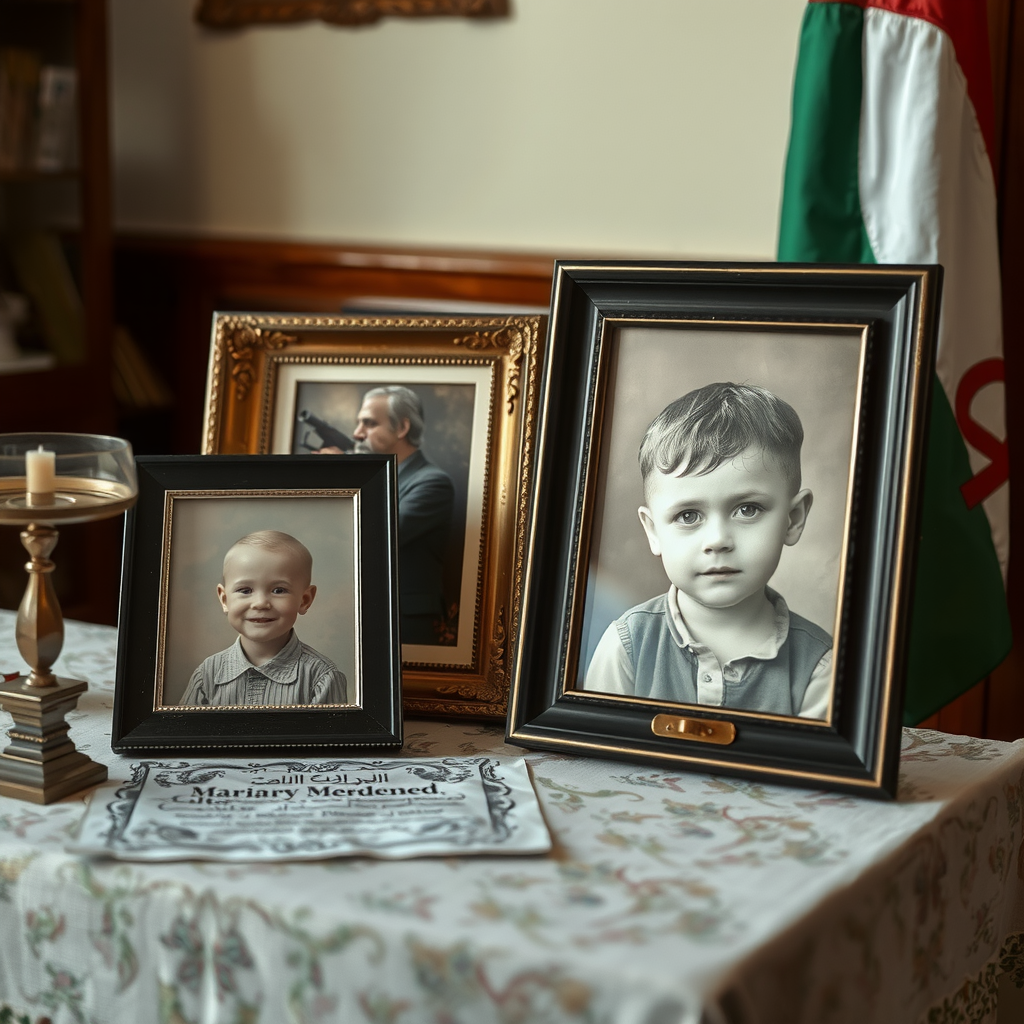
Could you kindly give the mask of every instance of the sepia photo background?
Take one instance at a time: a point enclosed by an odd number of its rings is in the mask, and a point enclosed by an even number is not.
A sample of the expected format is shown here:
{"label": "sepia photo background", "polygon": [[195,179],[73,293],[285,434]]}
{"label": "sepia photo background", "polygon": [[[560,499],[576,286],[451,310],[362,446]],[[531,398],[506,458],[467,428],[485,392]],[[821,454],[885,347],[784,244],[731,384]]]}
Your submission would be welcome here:
{"label": "sepia photo background", "polygon": [[333,661],[347,678],[349,695],[353,703],[361,704],[357,671],[356,571],[354,499],[349,496],[328,497],[258,496],[175,497],[172,508],[170,566],[168,573],[169,590],[162,695],[158,685],[158,707],[178,705],[194,669],[207,657],[232,645],[238,637],[221,608],[216,588],[221,581],[224,554],[243,535],[259,530],[278,530],[292,535],[311,551],[313,566],[312,582],[318,591],[309,612],[297,618],[294,629],[299,638]]}
{"label": "sepia photo background", "polygon": [[723,381],[764,387],[792,405],[801,419],[805,436],[802,452],[802,485],[813,492],[813,503],[804,532],[797,545],[785,547],[770,585],[784,597],[789,607],[830,632],[834,631],[851,466],[855,410],[858,398],[862,341],[860,331],[836,332],[664,326],[610,327],[612,352],[601,434],[601,451],[577,680],[580,685],[596,645],[607,626],[630,607],[666,591],[669,584],[660,560],[651,553],[637,511],[644,498],[637,455],[641,439],[651,421],[672,401],[697,387]]}

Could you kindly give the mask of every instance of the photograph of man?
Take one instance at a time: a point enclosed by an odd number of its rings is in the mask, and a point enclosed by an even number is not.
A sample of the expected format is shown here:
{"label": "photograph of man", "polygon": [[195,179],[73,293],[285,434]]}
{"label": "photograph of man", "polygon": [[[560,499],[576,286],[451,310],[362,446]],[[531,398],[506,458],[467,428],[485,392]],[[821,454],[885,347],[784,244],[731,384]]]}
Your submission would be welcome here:
{"label": "photograph of man", "polygon": [[[352,437],[351,453],[395,454],[398,465],[399,601],[401,639],[404,644],[437,644],[440,628],[444,620],[444,567],[454,503],[454,487],[449,475],[425,456],[422,450],[424,431],[423,403],[415,391],[402,385],[388,385],[370,389],[363,396]],[[331,445],[314,450],[321,454],[347,454],[340,446]]]}

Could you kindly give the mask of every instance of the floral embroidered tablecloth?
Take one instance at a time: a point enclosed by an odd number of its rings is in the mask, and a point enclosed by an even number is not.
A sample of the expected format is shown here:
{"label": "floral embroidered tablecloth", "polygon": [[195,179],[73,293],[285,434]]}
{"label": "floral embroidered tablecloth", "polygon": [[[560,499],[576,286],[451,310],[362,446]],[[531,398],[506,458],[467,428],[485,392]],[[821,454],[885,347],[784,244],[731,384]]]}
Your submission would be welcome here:
{"label": "floral embroidered tablecloth", "polygon": [[[527,754],[535,787],[556,844],[551,855],[378,861],[362,858],[255,866],[191,862],[152,865],[89,860],[65,853],[64,842],[83,812],[80,796],[44,808],[0,797],[0,1019],[183,1024],[257,1024],[793,1024],[994,1021],[999,975],[1024,983],[1024,746],[908,729],[904,737],[899,801],[886,804],[841,795],[546,753]],[[127,780],[129,761],[108,752],[115,640],[112,628],[70,623],[58,672],[91,682],[70,722],[77,747],[109,765],[112,780]],[[408,720],[404,755],[520,755],[494,726]],[[0,671],[20,670],[10,613],[0,613]]]}

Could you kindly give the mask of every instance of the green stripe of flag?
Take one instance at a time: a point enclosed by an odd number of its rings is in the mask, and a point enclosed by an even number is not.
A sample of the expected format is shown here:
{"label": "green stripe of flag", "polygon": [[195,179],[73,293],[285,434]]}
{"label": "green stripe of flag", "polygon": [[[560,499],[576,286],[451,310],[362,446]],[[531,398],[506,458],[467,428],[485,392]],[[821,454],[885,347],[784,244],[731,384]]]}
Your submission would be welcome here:
{"label": "green stripe of flag", "polygon": [[792,107],[792,121],[782,203],[778,256],[781,261],[805,262],[875,263],[865,229],[859,201],[858,170],[858,141],[862,87],[862,41],[864,16],[861,8],[849,4],[810,3],[803,19]]}
{"label": "green stripe of flag", "polygon": [[908,680],[904,706],[904,724],[915,725],[983,679],[1007,656],[1012,643],[1012,633],[1001,573],[987,517],[981,504],[968,510],[958,488],[972,476],[966,448],[941,381],[935,380],[933,386],[921,527],[911,623]]}

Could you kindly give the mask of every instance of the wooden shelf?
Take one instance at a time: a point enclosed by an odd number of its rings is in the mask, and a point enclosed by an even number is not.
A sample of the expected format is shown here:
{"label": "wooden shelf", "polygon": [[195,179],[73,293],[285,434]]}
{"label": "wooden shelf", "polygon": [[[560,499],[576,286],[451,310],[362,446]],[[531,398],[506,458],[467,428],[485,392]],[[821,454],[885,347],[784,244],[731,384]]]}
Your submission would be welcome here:
{"label": "wooden shelf", "polygon": [[80,177],[80,171],[77,169],[54,172],[27,170],[9,171],[0,171],[0,184],[31,184],[52,181],[73,181]]}
{"label": "wooden shelf", "polygon": [[21,6],[30,7],[60,6],[69,7],[78,7],[84,0],[0,0],[0,8]]}

